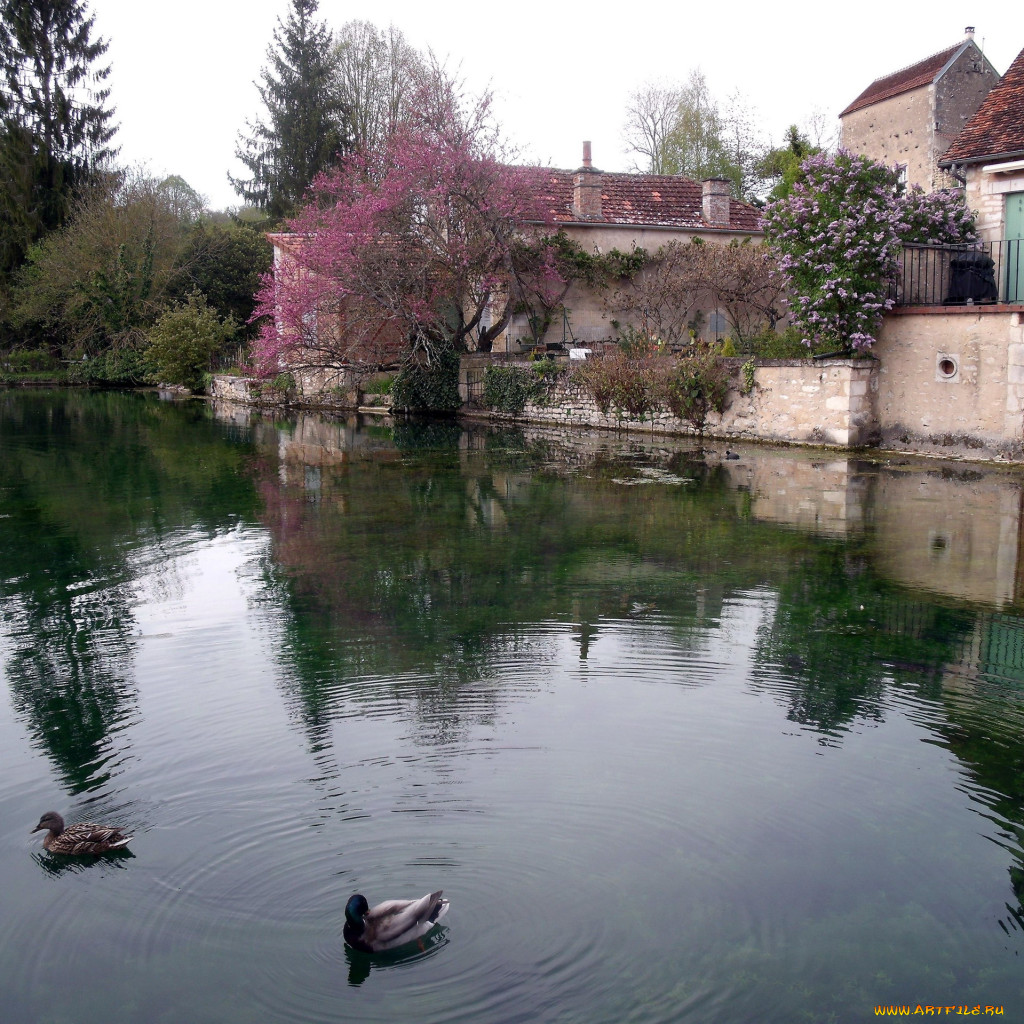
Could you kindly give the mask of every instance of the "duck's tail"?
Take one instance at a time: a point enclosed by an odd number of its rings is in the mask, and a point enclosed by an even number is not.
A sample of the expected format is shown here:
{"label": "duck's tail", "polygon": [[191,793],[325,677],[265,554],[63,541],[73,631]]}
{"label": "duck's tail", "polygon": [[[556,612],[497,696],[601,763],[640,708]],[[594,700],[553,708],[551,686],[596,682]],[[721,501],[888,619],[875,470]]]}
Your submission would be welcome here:
{"label": "duck's tail", "polygon": [[435,893],[431,894],[431,909],[427,919],[434,924],[441,919],[448,911],[451,903],[446,899],[442,898],[442,890]]}

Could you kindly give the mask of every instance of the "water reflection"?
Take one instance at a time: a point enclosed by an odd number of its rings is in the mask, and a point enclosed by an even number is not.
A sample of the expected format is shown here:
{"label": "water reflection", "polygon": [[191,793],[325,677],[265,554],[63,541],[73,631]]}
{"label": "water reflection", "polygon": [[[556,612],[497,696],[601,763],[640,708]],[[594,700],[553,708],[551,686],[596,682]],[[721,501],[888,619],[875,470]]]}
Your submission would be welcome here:
{"label": "water reflection", "polygon": [[373,954],[365,953],[344,945],[344,957],[348,967],[348,984],[352,987],[359,987],[369,978],[372,971],[387,971],[411,966],[438,954],[442,948],[449,944],[448,929],[444,926],[438,926],[409,948]]}
{"label": "water reflection", "polygon": [[[913,699],[916,716],[966,765],[977,793],[1000,793],[996,806],[980,801],[1006,832],[1014,892],[1023,866],[1019,833],[1024,817],[1024,721],[1018,703],[982,723],[971,716],[1000,702],[977,701],[977,690],[992,673],[1024,679],[1024,623],[1013,610],[1021,598],[1021,484],[1017,476],[951,467],[750,451],[728,461],[715,451],[591,438],[564,440],[542,431],[484,430],[468,434],[449,424],[426,432],[408,423],[367,435],[356,424],[299,418],[291,431],[279,433],[256,474],[293,618],[289,648],[292,684],[315,747],[329,744],[328,722],[364,701],[380,707],[384,688],[419,725],[424,745],[433,748],[463,737],[470,723],[489,720],[516,689],[508,648],[521,647],[527,660],[544,656],[532,642],[538,623],[566,622],[585,663],[595,643],[624,621],[650,619],[653,642],[663,636],[680,656],[698,651],[706,629],[721,623],[724,606],[752,592],[771,596],[757,632],[748,686],[777,700],[789,721],[814,733],[824,748],[840,746],[850,731],[886,721],[900,692]],[[973,699],[959,704],[952,696],[966,684]],[[1005,919],[1016,928],[1019,905]]]}
{"label": "water reflection", "polygon": [[108,789],[129,756],[116,738],[137,716],[134,665],[138,641],[134,611],[139,577],[168,558],[164,545],[182,525],[212,529],[234,521],[245,508],[246,479],[237,473],[241,460],[237,450],[198,428],[202,413],[186,406],[160,407],[138,395],[72,392],[0,393],[0,428],[4,441],[0,480],[5,515],[0,516],[0,603],[6,624],[5,665],[14,707],[51,760],[69,795]]}
{"label": "water reflection", "polygon": [[[926,463],[744,448],[739,459],[690,443],[398,422],[392,427],[312,416],[283,419],[129,396],[0,396],[0,655],[13,724],[3,721],[22,774],[0,790],[5,809],[38,816],[47,775],[91,803],[116,796],[146,820],[143,873],[122,862],[57,865],[21,845],[3,878],[28,921],[36,875],[60,880],[50,896],[79,898],[40,952],[5,938],[3,983],[17,987],[14,1020],[33,1020],[58,950],[71,949],[76,982],[104,977],[103,1001],[130,1007],[157,1001],[182,1017],[179,989],[201,992],[220,1019],[334,1019],[340,990],[352,1020],[386,1020],[408,1015],[426,987],[434,1001],[420,1019],[569,1019],[729,1020],[864,1019],[869,998],[941,977],[941,993],[964,999],[991,983],[1008,992],[1024,932],[1024,679],[1019,474]],[[391,964],[341,950],[340,917],[346,893],[419,883],[456,889],[451,955],[431,959],[449,938]],[[92,950],[86,905],[132,927],[103,933],[142,953],[123,979],[96,968],[126,961],[121,947]]]}
{"label": "water reflection", "polygon": [[[881,718],[884,688],[909,666],[920,691],[923,674],[934,680],[974,627],[974,610],[920,600],[920,589],[1008,608],[1018,599],[1021,486],[1015,477],[901,464],[748,452],[728,462],[714,451],[605,440],[559,441],[547,433],[507,430],[467,433],[450,424],[425,429],[404,422],[367,434],[356,424],[300,416],[291,430],[277,433],[258,472],[266,519],[296,617],[291,648],[306,721],[320,730],[339,694],[338,678],[397,678],[431,665],[436,681],[429,711],[484,678],[506,653],[495,643],[527,642],[534,622],[569,621],[583,660],[608,624],[656,612],[683,648],[716,620],[730,595],[768,586],[776,595],[772,617],[759,636],[753,685],[777,687],[792,721],[815,729],[832,743],[854,722]],[[331,640],[342,631],[356,633],[341,650]],[[936,560],[935,551],[958,562],[956,573]],[[756,538],[744,524],[760,523]]]}
{"label": "water reflection", "polygon": [[135,858],[135,854],[128,850],[112,851],[102,855],[68,856],[55,855],[45,852],[33,852],[31,856],[44,874],[54,878],[59,878],[68,874],[79,874],[93,870],[125,870],[128,866],[127,862]]}

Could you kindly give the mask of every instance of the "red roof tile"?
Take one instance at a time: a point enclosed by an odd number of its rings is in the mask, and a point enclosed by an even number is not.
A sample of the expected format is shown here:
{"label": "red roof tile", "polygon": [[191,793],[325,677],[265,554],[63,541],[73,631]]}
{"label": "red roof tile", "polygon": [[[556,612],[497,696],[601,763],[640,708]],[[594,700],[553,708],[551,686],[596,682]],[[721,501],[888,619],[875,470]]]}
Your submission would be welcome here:
{"label": "red roof tile", "polygon": [[1013,62],[998,85],[994,87],[942,157],[941,165],[974,162],[992,157],[1024,153],[1024,50]]}
{"label": "red roof tile", "polygon": [[[730,220],[728,225],[710,225],[703,217],[703,192],[701,183],[679,176],[601,172],[600,176],[602,209],[601,224],[681,228],[706,231],[713,228],[751,232],[761,230],[761,214],[755,207],[746,202],[730,198]],[[547,191],[544,201],[550,215],[556,223],[584,222],[574,208],[574,171],[544,169]]]}
{"label": "red roof tile", "polygon": [[838,115],[842,117],[878,102],[927,85],[932,83],[946,65],[966,43],[958,43],[915,64],[878,79],[870,85]]}

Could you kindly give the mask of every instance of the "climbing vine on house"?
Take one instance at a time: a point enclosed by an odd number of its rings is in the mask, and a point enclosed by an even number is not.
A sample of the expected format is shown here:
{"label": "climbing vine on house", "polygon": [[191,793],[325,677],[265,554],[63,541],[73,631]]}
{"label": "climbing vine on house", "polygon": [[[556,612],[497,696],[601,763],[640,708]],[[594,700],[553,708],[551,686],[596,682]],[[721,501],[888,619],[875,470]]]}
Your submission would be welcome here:
{"label": "climbing vine on house", "polygon": [[614,283],[628,281],[638,275],[649,259],[645,249],[634,246],[629,252],[613,249],[606,253],[588,252],[562,229],[552,234],[531,239],[521,238],[514,245],[512,264],[516,295],[515,312],[525,314],[534,344],[539,344],[552,324],[572,284],[578,282],[594,290],[602,290]]}

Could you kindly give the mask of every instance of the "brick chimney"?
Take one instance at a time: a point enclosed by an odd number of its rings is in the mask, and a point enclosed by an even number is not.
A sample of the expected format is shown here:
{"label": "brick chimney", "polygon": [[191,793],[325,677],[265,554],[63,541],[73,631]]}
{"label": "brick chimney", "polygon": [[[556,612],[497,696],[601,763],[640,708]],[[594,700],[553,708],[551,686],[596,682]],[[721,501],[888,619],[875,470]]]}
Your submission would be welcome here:
{"label": "brick chimney", "polygon": [[709,178],[703,180],[703,215],[708,224],[712,226],[728,226],[730,222],[730,202],[731,180],[723,178]]}
{"label": "brick chimney", "polygon": [[601,171],[592,166],[591,141],[583,141],[583,164],[575,173],[573,180],[573,213],[577,220],[603,220],[602,209],[602,196]]}

